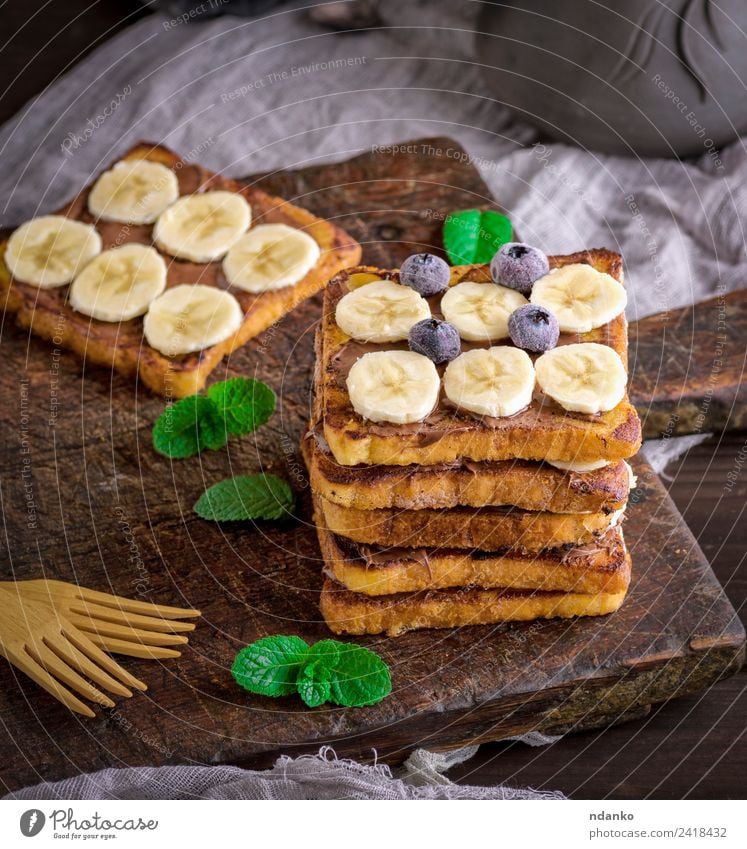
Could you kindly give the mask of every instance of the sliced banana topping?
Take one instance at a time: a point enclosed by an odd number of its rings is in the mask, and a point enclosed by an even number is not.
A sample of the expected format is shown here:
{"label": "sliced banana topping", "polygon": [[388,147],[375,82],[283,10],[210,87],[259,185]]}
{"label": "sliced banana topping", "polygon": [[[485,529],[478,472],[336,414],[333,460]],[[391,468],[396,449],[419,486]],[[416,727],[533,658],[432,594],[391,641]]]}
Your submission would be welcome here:
{"label": "sliced banana topping", "polygon": [[320,246],[309,234],[284,224],[257,225],[231,247],[223,262],[223,270],[230,285],[245,291],[256,293],[278,289],[293,285],[302,279],[313,268],[320,256]]}
{"label": "sliced banana topping", "polygon": [[610,514],[609,521],[609,528],[613,528],[618,526],[624,517],[626,511],[627,505],[627,501],[622,507]]}
{"label": "sliced banana topping", "polygon": [[369,283],[346,294],[339,302],[336,309],[336,321],[339,327],[351,337],[360,341],[380,343],[388,343],[406,339],[411,327],[419,321],[431,317],[430,308],[427,301],[410,288],[391,281],[383,280]]}
{"label": "sliced banana topping", "polygon": [[550,465],[564,471],[569,471],[579,473],[586,473],[600,469],[610,465],[610,461],[602,459],[602,460],[583,462],[564,462],[547,460],[546,462]]}
{"label": "sliced banana topping", "polygon": [[460,409],[479,415],[498,417],[510,416],[525,408],[531,403],[535,380],[535,374],[531,359],[525,351],[507,346],[500,346],[487,349],[476,349],[461,354],[447,366],[444,376],[444,388],[447,398]]}
{"label": "sliced banana topping", "polygon": [[125,321],[145,313],[151,301],[163,292],[166,286],[167,269],[165,261],[153,247],[137,244],[130,244],[105,251],[92,260],[74,280],[69,293],[70,304],[75,310],[98,320],[109,322]]}
{"label": "sliced banana topping", "polygon": [[219,343],[232,336],[242,325],[243,313],[240,305],[233,295],[210,286],[183,284],[169,289],[152,302],[144,320],[144,332],[147,343],[167,356],[172,356],[199,351]]}
{"label": "sliced banana topping", "polygon": [[389,422],[401,424],[423,420],[434,408],[438,400],[440,380],[433,362],[423,355],[408,351],[381,351],[364,354],[351,368],[347,378],[347,386],[351,402],[356,412],[363,417],[375,422]]}
{"label": "sliced banana topping", "polygon": [[508,338],[508,318],[514,310],[528,303],[527,299],[517,291],[491,283],[480,283],[465,281],[452,286],[441,298],[441,309],[445,319],[456,327],[462,339],[469,341],[493,342]]}
{"label": "sliced banana topping", "polygon": [[92,215],[105,220],[133,224],[148,224],[154,222],[165,209],[176,201],[179,196],[178,181],[175,172],[161,164],[144,160],[126,160],[118,163],[100,176],[89,193],[88,208]]}
{"label": "sliced banana topping", "polygon": [[587,264],[571,264],[553,271],[534,283],[530,299],[532,303],[543,306],[555,314],[561,332],[584,333],[604,325],[623,312],[627,302],[626,289],[612,276],[598,271]]}
{"label": "sliced banana topping", "polygon": [[625,398],[627,379],[626,370],[618,354],[610,347],[595,343],[580,343],[562,346],[548,351],[536,360],[535,367],[538,382],[544,393],[553,399],[566,410],[590,414],[611,410]]}
{"label": "sliced banana topping", "polygon": [[637,485],[637,478],[629,462],[623,461],[625,464],[629,479],[629,484],[630,490],[636,489]]}
{"label": "sliced banana topping", "polygon": [[101,252],[102,244],[101,237],[93,226],[61,216],[51,215],[38,217],[23,224],[9,238],[4,257],[7,266],[16,280],[41,288],[52,288],[68,284],[88,262]]}
{"label": "sliced banana topping", "polygon": [[201,194],[195,194],[182,197],[162,213],[156,222],[153,235],[158,246],[173,256],[195,262],[207,262],[219,259],[235,244],[248,228],[251,220],[251,209],[246,200],[238,193],[223,191],[211,191]]}

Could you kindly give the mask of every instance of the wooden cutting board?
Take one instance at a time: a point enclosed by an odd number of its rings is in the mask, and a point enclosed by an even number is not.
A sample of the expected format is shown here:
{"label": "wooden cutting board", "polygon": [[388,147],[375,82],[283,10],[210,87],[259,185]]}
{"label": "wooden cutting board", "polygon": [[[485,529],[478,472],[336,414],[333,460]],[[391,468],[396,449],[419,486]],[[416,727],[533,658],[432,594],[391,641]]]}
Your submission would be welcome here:
{"label": "wooden cutting board", "polygon": [[[77,359],[4,322],[1,335],[0,380],[4,402],[0,410],[4,578],[54,577],[125,595],[200,608],[205,614],[181,659],[162,663],[124,659],[125,666],[149,683],[149,691],[85,721],[67,711],[0,660],[0,777],[8,789],[105,767],[170,763],[266,765],[280,753],[299,754],[332,742],[340,755],[401,760],[415,746],[441,748],[508,736],[536,728],[554,732],[613,722],[639,715],[654,703],[704,687],[737,669],[745,652],[743,630],[701,552],[657,478],[643,461],[635,464],[639,479],[625,527],[635,566],[634,584],[623,608],[609,618],[429,632],[363,640],[391,664],[395,692],[371,709],[304,708],[294,699],[270,700],[250,695],[235,687],[227,671],[237,650],[256,638],[273,633],[297,633],[311,641],[328,636],[317,609],[321,564],[310,517],[307,480],[296,448],[310,411],[314,329],[321,313],[319,297],[299,308],[217,370],[214,379],[241,374],[265,379],[280,395],[279,409],[267,427],[219,452],[172,463],[151,451],[150,430],[164,403],[104,369],[83,367]],[[460,148],[450,139],[428,139],[398,153],[366,155],[350,162],[256,179],[262,186],[338,221],[364,243],[364,260],[379,265],[396,263],[413,250],[439,249],[442,217],[452,209],[493,205],[477,171],[459,158]],[[291,522],[216,526],[194,517],[190,507],[206,486],[232,474],[262,469],[288,477],[299,492],[298,519]],[[638,345],[656,353],[655,333],[638,332]]]}

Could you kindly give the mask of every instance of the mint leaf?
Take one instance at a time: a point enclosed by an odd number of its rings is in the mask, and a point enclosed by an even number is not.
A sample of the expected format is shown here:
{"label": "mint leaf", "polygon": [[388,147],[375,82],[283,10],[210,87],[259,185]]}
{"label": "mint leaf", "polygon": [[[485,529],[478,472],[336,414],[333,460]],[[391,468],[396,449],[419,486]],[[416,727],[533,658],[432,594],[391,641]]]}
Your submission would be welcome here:
{"label": "mint leaf", "polygon": [[446,252],[452,265],[489,263],[494,255],[502,245],[512,240],[513,230],[510,220],[505,216],[492,210],[484,211],[473,209],[450,214],[446,219],[443,226],[443,241]]}
{"label": "mint leaf", "polygon": [[332,639],[318,641],[310,648],[308,663],[317,663],[322,667],[328,670],[335,670],[340,662],[340,652],[341,648],[345,649],[348,645]]}
{"label": "mint leaf", "polygon": [[215,406],[228,434],[238,436],[251,432],[267,422],[275,409],[276,399],[275,393],[263,382],[248,378],[236,377],[212,385],[208,390],[208,397]]}
{"label": "mint leaf", "polygon": [[274,475],[268,474],[256,474],[254,475],[242,475],[227,479],[213,485],[204,492],[195,504],[193,509],[201,518],[214,521],[235,521],[253,519],[277,519],[287,516],[294,507],[295,500],[292,489],[286,481]]}
{"label": "mint leaf", "polygon": [[320,661],[312,662],[307,661],[297,678],[297,691],[308,707],[316,707],[329,700],[331,695],[330,672]]}
{"label": "mint leaf", "polygon": [[285,696],[297,691],[296,681],[308,654],[309,646],[304,640],[295,636],[273,636],[258,640],[240,651],[235,658],[231,670],[232,676],[241,687],[253,693],[270,696]]}
{"label": "mint leaf", "polygon": [[334,641],[339,646],[339,658],[334,670],[335,675],[331,682],[331,700],[338,704],[349,707],[370,705],[378,702],[391,692],[391,680],[388,667],[380,657],[368,649],[357,645]]}
{"label": "mint leaf", "polygon": [[217,414],[213,403],[205,397],[194,395],[178,401],[167,408],[155,423],[153,430],[153,444],[156,451],[170,458],[184,458],[192,456],[206,448],[215,449],[222,448],[226,441],[225,428]]}

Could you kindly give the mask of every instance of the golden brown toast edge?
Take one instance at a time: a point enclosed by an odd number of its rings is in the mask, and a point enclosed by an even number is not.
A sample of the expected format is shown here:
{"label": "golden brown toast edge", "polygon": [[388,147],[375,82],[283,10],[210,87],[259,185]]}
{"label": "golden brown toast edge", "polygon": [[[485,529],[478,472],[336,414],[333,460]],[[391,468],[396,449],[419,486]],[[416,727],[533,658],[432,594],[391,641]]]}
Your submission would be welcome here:
{"label": "golden brown toast edge", "polygon": [[350,592],[330,579],[326,579],[321,592],[320,609],[327,625],[333,633],[354,635],[379,634],[398,636],[410,630],[433,628],[450,628],[517,621],[531,621],[540,619],[606,615],[618,609],[624,600],[627,592],[592,594],[492,589],[465,589],[431,590],[423,593],[373,597]]}
{"label": "golden brown toast edge", "polygon": [[620,529],[612,529],[591,545],[532,554],[510,549],[498,552],[466,551],[451,549],[409,549],[363,546],[335,536],[320,526],[316,526],[327,575],[351,592],[374,596],[456,587],[502,588],[569,592],[589,594],[622,592],[627,589],[629,578],[625,547]]}
{"label": "golden brown toast edge", "polygon": [[[58,346],[71,350],[88,362],[110,367],[125,375],[138,374],[143,383],[158,394],[179,399],[203,388],[209,375],[223,358],[262,332],[300,303],[322,289],[331,277],[342,269],[359,261],[361,246],[340,228],[315,216],[306,210],[251,186],[245,186],[186,161],[161,145],[140,143],[115,161],[126,159],[147,159],[170,167],[180,176],[188,169],[198,169],[202,185],[209,183],[214,187],[238,192],[245,196],[253,210],[252,223],[284,223],[304,230],[318,242],[322,251],[319,263],[295,286],[255,295],[235,292],[246,314],[242,326],[233,337],[193,355],[169,358],[149,346],[142,340],[140,345],[124,344],[123,335],[113,338],[102,326],[106,324],[75,313],[62,296],[69,287],[61,287],[53,299],[39,293],[43,291],[13,280],[3,258],[7,239],[0,243],[0,286],[5,298],[5,311],[15,313],[17,323]],[[185,267],[199,268],[199,264],[182,263],[163,253],[174,277]],[[68,214],[90,190],[91,184],[57,214]],[[133,320],[142,325],[142,318]],[[122,231],[129,225],[120,225]]]}
{"label": "golden brown toast edge", "polygon": [[523,509],[561,513],[594,512],[619,509],[626,501],[630,486],[628,471],[624,461],[584,474],[557,469],[548,464],[526,461],[481,462],[463,461],[432,466],[346,466],[337,463],[332,455],[319,445],[315,431],[309,431],[302,442],[302,452],[308,469],[312,488],[326,499],[342,506],[363,510],[393,507],[405,509],[435,509],[459,506],[495,506],[512,505]]}
{"label": "golden brown toast edge", "polygon": [[520,547],[533,552],[568,545],[582,545],[592,542],[596,536],[608,530],[613,519],[612,515],[602,512],[582,514],[561,514],[505,508],[488,507],[484,508],[460,507],[442,510],[401,510],[394,508],[364,510],[342,507],[319,496],[320,524],[335,534],[360,543],[413,548],[424,546],[490,550],[507,546]]}
{"label": "golden brown toast edge", "polygon": [[[428,428],[422,423],[400,426],[366,422],[354,411],[334,365],[336,356],[350,339],[336,324],[334,312],[349,276],[356,273],[375,273],[387,279],[398,279],[398,271],[359,266],[345,271],[332,281],[325,294],[319,348],[322,361],[317,373],[318,415],[325,439],[336,461],[342,465],[433,465],[467,457],[475,461],[520,459],[535,460],[549,459],[581,462],[601,459],[617,460],[633,456],[640,446],[641,431],[637,413],[626,397],[614,410],[593,417],[559,410],[538,422],[536,402],[526,411],[489,427],[472,416],[448,415],[442,429]],[[627,367],[627,322],[623,314],[609,323],[586,334],[563,334],[568,341],[596,342],[612,346]],[[621,256],[605,249],[595,249],[564,256],[549,257],[553,268],[583,261],[623,282]],[[451,286],[468,276],[471,280],[490,282],[488,265],[452,267]]]}

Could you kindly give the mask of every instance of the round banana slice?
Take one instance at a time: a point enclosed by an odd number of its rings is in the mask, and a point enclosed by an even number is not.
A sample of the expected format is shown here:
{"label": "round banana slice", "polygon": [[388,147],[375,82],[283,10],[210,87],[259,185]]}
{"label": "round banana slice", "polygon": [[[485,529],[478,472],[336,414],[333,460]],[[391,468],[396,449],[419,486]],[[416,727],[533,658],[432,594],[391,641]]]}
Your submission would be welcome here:
{"label": "round banana slice", "polygon": [[246,200],[238,193],[225,191],[210,191],[205,193],[183,196],[161,214],[156,221],[153,234],[157,246],[176,257],[196,262],[207,262],[219,259],[235,244],[248,228],[251,220],[251,209]]}
{"label": "round banana slice", "polygon": [[154,222],[161,213],[179,198],[179,188],[176,174],[164,165],[146,160],[126,160],[118,163],[99,177],[88,195],[88,208],[91,214],[104,220],[133,224],[148,224]]}
{"label": "round banana slice", "polygon": [[528,303],[527,299],[517,291],[491,283],[480,283],[465,281],[452,286],[441,298],[441,309],[445,319],[456,327],[462,339],[469,341],[480,341],[487,342],[498,341],[508,337],[508,318],[514,310]]}
{"label": "round banana slice", "polygon": [[486,349],[475,349],[461,354],[447,366],[444,376],[444,391],[449,400],[459,408],[481,416],[503,417],[512,415],[527,407],[531,403],[535,380],[535,374],[531,359],[526,352],[520,349],[506,346],[499,346]]}
{"label": "round banana slice", "polygon": [[256,293],[292,286],[299,281],[313,268],[320,256],[320,246],[310,235],[298,229],[282,224],[267,224],[255,226],[232,246],[223,261],[223,271],[230,285],[245,291]]}
{"label": "round banana slice", "polygon": [[434,409],[438,400],[440,380],[433,362],[423,355],[408,351],[380,351],[365,354],[351,367],[347,379],[347,386],[351,402],[356,412],[363,417],[375,422],[390,422],[400,424],[421,421]]}
{"label": "round banana slice", "polygon": [[411,288],[386,280],[369,283],[346,294],[339,302],[336,309],[336,322],[343,331],[353,338],[364,342],[387,343],[407,339],[411,327],[417,322],[430,317],[431,313],[427,301]]}
{"label": "round banana slice", "polygon": [[600,272],[587,264],[571,264],[552,271],[534,283],[529,301],[549,309],[556,316],[561,332],[584,333],[606,324],[625,310],[627,299],[626,289],[609,274]]}
{"label": "round banana slice", "polygon": [[213,287],[199,284],[194,285],[182,284],[169,289],[152,302],[144,320],[144,334],[149,345],[168,356],[172,356],[199,351],[219,343],[232,336],[242,326],[243,314],[240,304],[233,295]]}
{"label": "round banana slice", "polygon": [[68,284],[88,262],[101,252],[102,244],[101,237],[93,226],[61,216],[50,215],[36,218],[21,225],[9,238],[4,257],[5,262],[15,280],[41,288],[52,288]]}
{"label": "round banana slice", "polygon": [[553,399],[566,410],[590,414],[612,410],[625,396],[627,380],[626,370],[618,354],[610,347],[595,343],[580,343],[562,346],[548,351],[536,360],[535,367],[538,382],[544,393]]}
{"label": "round banana slice", "polygon": [[153,247],[138,244],[130,244],[105,251],[92,260],[74,280],[70,289],[69,298],[71,306],[77,311],[96,319],[107,322],[127,321],[145,313],[150,303],[163,292],[166,286],[167,269],[165,261]]}
{"label": "round banana slice", "polygon": [[569,471],[579,473],[586,473],[600,469],[610,465],[610,461],[606,460],[602,460],[586,462],[569,462],[553,461],[547,460],[546,462],[550,465],[564,471]]}

